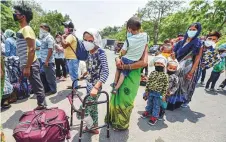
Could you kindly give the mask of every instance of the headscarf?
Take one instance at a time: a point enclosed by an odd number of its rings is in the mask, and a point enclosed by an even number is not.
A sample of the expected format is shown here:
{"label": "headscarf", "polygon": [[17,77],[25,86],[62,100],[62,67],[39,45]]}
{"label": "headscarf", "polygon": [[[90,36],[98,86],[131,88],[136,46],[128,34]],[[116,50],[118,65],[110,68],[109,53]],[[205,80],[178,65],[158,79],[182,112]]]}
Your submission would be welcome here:
{"label": "headscarf", "polygon": [[6,38],[13,37],[15,38],[16,35],[15,32],[10,29],[7,29],[4,34],[4,35]]}
{"label": "headscarf", "polygon": [[92,28],[89,29],[84,32],[85,33],[83,34],[88,33],[93,36],[94,40],[94,44],[101,48],[102,48],[103,44],[102,46],[102,40],[101,36],[97,30]]}
{"label": "headscarf", "polygon": [[191,26],[193,25],[197,25],[197,32],[195,36],[193,37],[191,41],[184,46],[184,43],[185,45],[187,38],[188,40],[188,35],[186,31],[186,33],[183,40],[180,41],[175,45],[174,50],[175,54],[176,52],[176,57],[178,60],[179,62],[182,59],[188,54],[192,51],[193,56],[194,55],[197,55],[199,52],[199,50],[202,45],[202,44],[199,38],[197,37],[200,35],[202,28],[200,23],[198,21],[197,23],[193,23],[192,25],[191,24],[187,30],[188,31]]}

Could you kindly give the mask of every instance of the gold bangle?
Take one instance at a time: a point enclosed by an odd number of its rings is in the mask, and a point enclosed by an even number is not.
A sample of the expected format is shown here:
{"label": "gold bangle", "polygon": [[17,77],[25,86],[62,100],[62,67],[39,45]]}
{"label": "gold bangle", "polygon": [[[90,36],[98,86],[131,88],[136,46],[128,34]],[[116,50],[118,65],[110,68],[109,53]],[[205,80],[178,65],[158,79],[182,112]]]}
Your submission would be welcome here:
{"label": "gold bangle", "polygon": [[129,70],[131,70],[131,66],[132,65],[128,64],[129,68]]}

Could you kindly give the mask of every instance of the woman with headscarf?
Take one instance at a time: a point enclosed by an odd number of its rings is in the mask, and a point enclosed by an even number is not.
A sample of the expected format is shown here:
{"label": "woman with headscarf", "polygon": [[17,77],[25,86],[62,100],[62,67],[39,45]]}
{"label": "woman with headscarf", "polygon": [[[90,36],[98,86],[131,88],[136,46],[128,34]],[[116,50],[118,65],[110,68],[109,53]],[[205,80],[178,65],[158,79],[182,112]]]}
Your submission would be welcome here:
{"label": "woman with headscarf", "polygon": [[4,34],[5,38],[6,38],[5,43],[5,56],[7,57],[12,56],[16,56],[16,40],[15,36],[16,36],[15,32],[9,29],[7,29]]}
{"label": "woman with headscarf", "polygon": [[[117,69],[124,70],[131,70],[127,77],[124,80],[122,84],[118,90],[118,94],[116,95],[111,95],[110,104],[110,123],[112,127],[115,131],[121,131],[126,130],[129,128],[130,118],[134,105],[134,101],[137,95],[137,92],[139,88],[140,84],[141,69],[149,64],[148,63],[148,47],[146,44],[143,54],[140,59],[140,60],[130,64],[122,64],[122,62],[120,58],[118,56],[115,60]],[[107,117],[106,116],[105,121],[107,121]]]}
{"label": "woman with headscarf", "polygon": [[173,95],[168,98],[168,109],[173,110],[181,106],[183,107],[187,107],[188,103],[190,102],[195,90],[196,82],[197,84],[200,68],[200,61],[202,54],[203,51],[201,42],[198,37],[201,31],[201,24],[199,23],[192,23],[194,24],[190,25],[185,35],[183,40],[180,41],[175,45],[174,50],[174,54],[180,65],[180,69],[178,70],[177,74],[179,78],[179,87],[175,94]]}
{"label": "woman with headscarf", "polygon": [[[99,97],[99,96],[98,92],[102,89],[102,85],[106,82],[109,75],[109,71],[107,59],[105,52],[101,47],[102,47],[102,40],[100,35],[98,31],[94,29],[89,29],[84,32],[83,37],[85,49],[89,52],[87,62],[86,60],[87,73],[83,74],[85,77],[87,74],[87,86],[86,91],[87,89],[87,95],[90,95],[87,100],[88,102],[93,101],[97,101]],[[86,110],[85,111],[85,117],[92,117],[89,119],[92,119],[93,123],[92,127],[94,128],[98,126],[98,110],[97,105],[91,105],[93,106],[88,106]],[[99,134],[99,130],[88,130],[90,128],[86,127],[87,131],[91,133],[98,134]],[[79,114],[78,116],[77,114],[78,118],[80,118]]]}

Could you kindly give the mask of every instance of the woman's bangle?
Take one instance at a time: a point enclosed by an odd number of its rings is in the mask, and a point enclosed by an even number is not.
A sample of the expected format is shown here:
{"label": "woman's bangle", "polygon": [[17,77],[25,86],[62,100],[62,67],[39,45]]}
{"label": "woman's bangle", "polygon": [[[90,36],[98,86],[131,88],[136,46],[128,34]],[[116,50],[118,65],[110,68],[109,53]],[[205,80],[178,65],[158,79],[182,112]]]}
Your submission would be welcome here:
{"label": "woman's bangle", "polygon": [[131,70],[131,66],[132,65],[128,64],[129,68],[129,70]]}

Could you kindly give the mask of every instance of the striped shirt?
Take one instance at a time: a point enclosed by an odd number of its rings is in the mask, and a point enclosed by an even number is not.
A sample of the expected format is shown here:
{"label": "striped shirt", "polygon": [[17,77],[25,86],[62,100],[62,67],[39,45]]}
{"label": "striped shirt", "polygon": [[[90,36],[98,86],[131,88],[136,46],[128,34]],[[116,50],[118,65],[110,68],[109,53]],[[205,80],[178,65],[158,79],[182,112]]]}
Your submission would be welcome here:
{"label": "striped shirt", "polygon": [[103,83],[105,83],[106,82],[109,75],[109,71],[107,59],[105,52],[100,47],[95,54],[89,54],[88,58],[86,62],[87,69],[88,73],[87,82],[88,85],[86,86],[91,86],[96,84],[99,81]]}
{"label": "striped shirt", "polygon": [[49,34],[41,40],[41,46],[40,53],[42,62],[45,62],[47,58],[49,49],[52,49],[53,52],[51,57],[50,57],[48,62],[50,63],[54,63],[54,53],[55,55],[54,49],[55,47],[54,46],[55,42],[53,37]]}
{"label": "striped shirt", "polygon": [[[27,64],[28,56],[28,51],[29,51],[26,40],[27,38],[35,40],[36,38],[35,39],[35,34],[33,30],[30,26],[25,26],[25,27],[19,30],[16,36],[17,38],[16,45],[17,43],[17,56],[19,57],[20,61],[20,67],[22,67],[26,65]],[[33,62],[37,59],[36,54],[33,60]]]}

